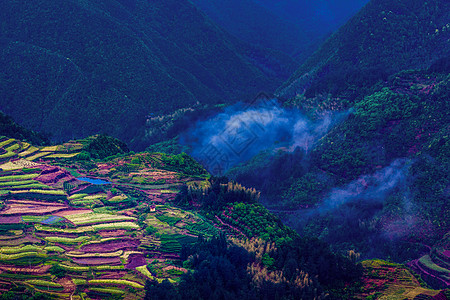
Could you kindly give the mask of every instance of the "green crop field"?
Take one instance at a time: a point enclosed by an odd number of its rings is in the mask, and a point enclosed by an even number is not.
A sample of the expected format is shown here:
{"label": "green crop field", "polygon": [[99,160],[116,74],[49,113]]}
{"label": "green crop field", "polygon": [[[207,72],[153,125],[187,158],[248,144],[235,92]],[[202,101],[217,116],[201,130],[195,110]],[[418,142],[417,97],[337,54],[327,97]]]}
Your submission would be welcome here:
{"label": "green crop field", "polygon": [[88,236],[79,236],[81,237],[74,238],[56,237],[45,237],[44,239],[50,242],[65,244],[76,244],[90,239],[90,237]]}
{"label": "green crop field", "polygon": [[5,176],[0,176],[0,180],[1,182],[6,181],[15,181],[22,180],[33,179],[39,176],[39,174],[34,173],[32,174],[15,175]]}
{"label": "green crop field", "polygon": [[66,218],[70,221],[77,225],[84,225],[105,222],[126,221],[133,221],[136,219],[135,218],[124,216],[108,214],[90,213],[86,214],[80,214],[68,216]]}
{"label": "green crop field", "polygon": [[144,286],[136,282],[131,281],[127,280],[123,280],[117,279],[116,280],[112,279],[96,279],[94,280],[89,280],[88,283],[90,284],[109,285],[124,285],[142,289]]}

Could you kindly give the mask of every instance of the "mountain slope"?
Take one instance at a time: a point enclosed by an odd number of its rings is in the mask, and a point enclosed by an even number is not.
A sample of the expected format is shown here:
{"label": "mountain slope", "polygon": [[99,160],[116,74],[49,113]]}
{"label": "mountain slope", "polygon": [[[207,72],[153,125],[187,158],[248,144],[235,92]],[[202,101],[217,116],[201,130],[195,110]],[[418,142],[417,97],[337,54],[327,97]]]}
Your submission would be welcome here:
{"label": "mountain slope", "polygon": [[296,58],[300,62],[307,58],[325,37],[336,29],[362,6],[368,0],[350,1],[343,6],[341,1],[291,1],[287,0],[279,1],[241,0],[243,1],[219,1],[193,0],[192,2],[208,15],[212,19],[232,34],[239,38],[254,44],[269,48],[276,49]]}
{"label": "mountain slope", "polygon": [[17,122],[31,129],[52,133],[55,140],[103,132],[123,138],[127,143],[143,129],[146,115],[168,113],[194,104],[198,101],[202,103],[231,102],[254,96],[261,88],[272,89],[289,71],[284,67],[290,63],[289,59],[282,55],[247,46],[222,31],[208,20],[187,1],[116,1],[112,0],[94,1],[46,1],[37,3],[28,1],[1,2],[0,7],[1,30],[0,47],[0,62],[3,66],[0,75],[0,104],[3,111],[15,118]]}
{"label": "mountain slope", "polygon": [[[450,54],[450,23],[450,2],[442,0],[429,2],[400,0],[396,1],[374,0],[368,4],[355,16],[327,40],[307,61],[277,92],[278,96],[284,99],[292,99],[298,103],[304,101],[302,94],[311,99],[318,94],[330,94],[343,98],[349,102],[342,105],[351,105],[355,97],[361,94],[361,90],[380,80],[386,79],[390,75],[405,69],[426,68],[440,58]],[[315,103],[320,103],[320,99]]]}

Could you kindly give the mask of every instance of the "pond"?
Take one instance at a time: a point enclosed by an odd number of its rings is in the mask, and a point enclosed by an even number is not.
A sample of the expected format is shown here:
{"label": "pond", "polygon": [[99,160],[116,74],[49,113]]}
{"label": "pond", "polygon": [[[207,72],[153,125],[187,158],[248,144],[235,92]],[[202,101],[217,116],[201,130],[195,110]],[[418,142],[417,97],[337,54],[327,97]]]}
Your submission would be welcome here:
{"label": "pond", "polygon": [[81,177],[76,178],[81,181],[85,181],[91,183],[95,185],[100,185],[111,184],[110,182],[95,178]]}

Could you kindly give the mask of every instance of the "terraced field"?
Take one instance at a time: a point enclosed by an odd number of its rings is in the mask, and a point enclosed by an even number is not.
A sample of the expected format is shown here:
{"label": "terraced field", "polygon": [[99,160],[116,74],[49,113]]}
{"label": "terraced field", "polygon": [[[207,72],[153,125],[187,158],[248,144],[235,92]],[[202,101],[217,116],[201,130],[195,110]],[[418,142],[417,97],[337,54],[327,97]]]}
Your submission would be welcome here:
{"label": "terraced field", "polygon": [[435,290],[429,289],[422,286],[416,278],[405,266],[380,260],[367,260],[362,262],[364,268],[364,272],[362,292],[356,297],[359,299],[373,299],[394,300],[417,299],[423,299],[418,297],[422,297],[425,299],[432,299],[428,297],[437,295],[441,292]]}
{"label": "terraced field", "polygon": [[428,282],[435,288],[448,288],[450,285],[450,251],[442,248],[436,248],[438,249],[433,249],[429,255],[425,255],[420,258],[413,261],[408,264],[414,271],[422,276]]}
{"label": "terraced field", "polygon": [[[18,293],[31,289],[63,299],[103,299],[112,298],[141,299],[144,294],[143,289],[147,278],[162,282],[165,278],[175,283],[186,270],[181,268],[178,254],[182,246],[196,242],[199,235],[210,237],[218,234],[218,230],[211,223],[195,213],[172,207],[167,201],[175,198],[178,186],[190,180],[202,180],[178,175],[174,172],[156,168],[151,158],[136,155],[107,162],[87,163],[73,158],[83,149],[83,143],[73,142],[58,146],[39,148],[13,139],[1,138],[0,146],[4,153],[0,157],[0,293],[14,288]],[[104,179],[111,184],[95,185],[78,179],[74,176],[85,176]],[[130,164],[134,172],[129,174]]]}

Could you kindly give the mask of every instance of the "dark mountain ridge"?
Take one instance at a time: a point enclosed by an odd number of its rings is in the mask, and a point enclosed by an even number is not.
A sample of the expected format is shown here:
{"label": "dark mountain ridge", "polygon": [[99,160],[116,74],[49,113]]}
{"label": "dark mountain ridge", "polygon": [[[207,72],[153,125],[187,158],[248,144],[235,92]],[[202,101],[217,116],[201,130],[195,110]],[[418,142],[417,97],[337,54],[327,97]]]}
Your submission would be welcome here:
{"label": "dark mountain ridge", "polygon": [[427,68],[437,60],[450,54],[450,33],[449,29],[450,9],[450,2],[441,0],[432,2],[414,1],[395,1],[373,0],[334,34],[303,64],[285,84],[278,89],[277,95],[284,99],[291,99],[298,103],[302,102],[303,97],[312,98],[319,94],[329,94],[341,98],[340,102],[345,106],[351,106],[355,98],[362,94],[361,89],[365,89],[380,80],[386,80],[388,76],[405,69],[422,69]]}
{"label": "dark mountain ridge", "polygon": [[51,133],[55,141],[100,132],[111,134],[128,142],[138,135],[143,139],[133,141],[135,147],[145,143],[143,128],[147,115],[168,113],[197,103],[210,104],[232,102],[254,96],[261,89],[274,89],[279,82],[289,74],[290,59],[279,53],[249,46],[219,29],[187,1],[103,1],[42,1],[38,3],[26,1],[4,2],[0,4],[1,33],[0,38],[0,61],[3,67],[0,76],[0,108],[28,128]]}

